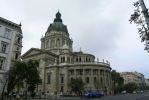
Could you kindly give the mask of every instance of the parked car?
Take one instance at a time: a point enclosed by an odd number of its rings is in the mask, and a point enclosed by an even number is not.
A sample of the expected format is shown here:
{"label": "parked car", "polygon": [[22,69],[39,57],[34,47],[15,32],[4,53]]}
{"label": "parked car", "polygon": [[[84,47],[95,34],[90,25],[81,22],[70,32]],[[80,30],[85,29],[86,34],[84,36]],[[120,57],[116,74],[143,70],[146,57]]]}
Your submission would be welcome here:
{"label": "parked car", "polygon": [[95,98],[104,96],[103,92],[98,90],[99,91],[86,91],[84,92],[84,96],[88,98]]}
{"label": "parked car", "polygon": [[138,92],[134,91],[133,90],[133,94],[136,94]]}
{"label": "parked car", "polygon": [[120,92],[123,94],[126,94],[127,93],[125,89],[124,91]]}

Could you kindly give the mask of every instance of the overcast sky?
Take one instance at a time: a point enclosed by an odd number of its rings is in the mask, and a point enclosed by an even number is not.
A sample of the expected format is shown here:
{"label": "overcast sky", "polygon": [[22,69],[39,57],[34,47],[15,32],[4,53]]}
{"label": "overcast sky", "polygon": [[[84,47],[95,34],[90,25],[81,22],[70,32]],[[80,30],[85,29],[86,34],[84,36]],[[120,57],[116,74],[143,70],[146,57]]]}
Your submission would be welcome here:
{"label": "overcast sky", "polygon": [[[124,71],[137,71],[144,74],[146,78],[149,78],[149,54],[144,49],[144,44],[140,42],[139,33],[138,35],[136,25],[128,23],[130,16],[133,12],[134,8],[132,4],[137,0],[0,0],[1,5],[0,10],[0,16],[7,19],[19,24],[20,22],[22,23],[23,37],[23,46],[22,53],[24,53],[32,47],[36,48],[40,48],[40,39],[42,35],[44,35],[50,23],[52,23],[55,17],[56,12],[59,10],[62,15],[63,23],[67,25],[70,36],[73,39],[74,43],[73,42],[74,51],[79,51],[81,46],[82,51],[88,53],[94,54],[99,60],[106,59],[111,62],[111,67],[116,70],[121,72]],[[144,0],[146,4],[147,8],[149,8],[149,0]]]}

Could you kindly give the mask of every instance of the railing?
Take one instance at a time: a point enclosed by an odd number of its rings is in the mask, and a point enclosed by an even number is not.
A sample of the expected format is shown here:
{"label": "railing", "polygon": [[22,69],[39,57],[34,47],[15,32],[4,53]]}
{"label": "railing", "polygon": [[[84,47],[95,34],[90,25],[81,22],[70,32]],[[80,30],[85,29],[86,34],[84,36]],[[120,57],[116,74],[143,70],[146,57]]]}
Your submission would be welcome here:
{"label": "railing", "polygon": [[91,64],[99,65],[103,65],[110,66],[110,63],[108,62],[68,62],[70,63],[64,62],[66,63],[59,63],[59,65],[85,65],[83,64],[88,65],[93,65]]}

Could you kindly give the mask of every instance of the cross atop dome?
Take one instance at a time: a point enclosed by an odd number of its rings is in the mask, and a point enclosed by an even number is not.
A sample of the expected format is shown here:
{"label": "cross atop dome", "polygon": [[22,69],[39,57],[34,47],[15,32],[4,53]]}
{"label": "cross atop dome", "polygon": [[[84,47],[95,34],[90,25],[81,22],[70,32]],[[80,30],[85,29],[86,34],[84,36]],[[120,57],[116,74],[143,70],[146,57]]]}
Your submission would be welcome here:
{"label": "cross atop dome", "polygon": [[58,9],[58,12],[56,14],[56,19],[55,17],[54,22],[62,22],[61,15],[61,14]]}

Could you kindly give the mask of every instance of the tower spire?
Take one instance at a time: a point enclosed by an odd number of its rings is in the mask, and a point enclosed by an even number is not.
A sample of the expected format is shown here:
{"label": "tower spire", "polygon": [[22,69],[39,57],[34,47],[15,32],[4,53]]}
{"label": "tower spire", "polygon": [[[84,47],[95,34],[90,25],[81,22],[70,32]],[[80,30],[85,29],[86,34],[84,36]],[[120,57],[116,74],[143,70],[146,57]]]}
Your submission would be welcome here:
{"label": "tower spire", "polygon": [[59,8],[58,11],[56,14],[56,19],[55,17],[54,22],[62,22],[61,15],[60,11],[59,13]]}

